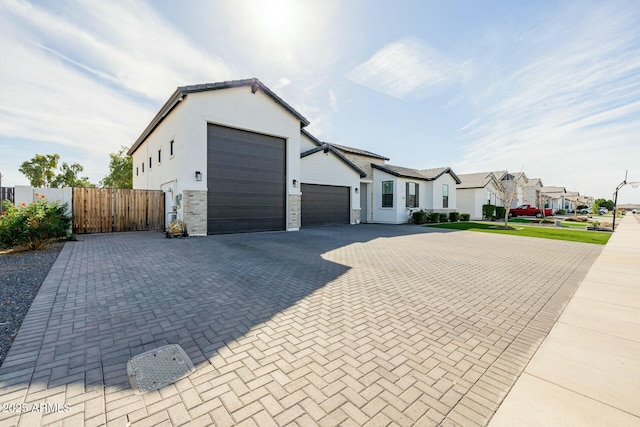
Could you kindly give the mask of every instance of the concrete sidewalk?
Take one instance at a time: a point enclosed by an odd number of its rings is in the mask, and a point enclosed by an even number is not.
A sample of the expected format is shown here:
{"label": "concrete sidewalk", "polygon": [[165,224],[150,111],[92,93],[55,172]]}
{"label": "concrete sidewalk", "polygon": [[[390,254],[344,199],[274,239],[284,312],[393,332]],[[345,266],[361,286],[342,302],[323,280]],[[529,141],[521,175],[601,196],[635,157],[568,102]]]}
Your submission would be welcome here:
{"label": "concrete sidewalk", "polygon": [[544,425],[563,426],[640,425],[640,215],[629,214],[621,222],[619,227],[597,259],[553,328],[490,422],[489,426],[539,426]]}

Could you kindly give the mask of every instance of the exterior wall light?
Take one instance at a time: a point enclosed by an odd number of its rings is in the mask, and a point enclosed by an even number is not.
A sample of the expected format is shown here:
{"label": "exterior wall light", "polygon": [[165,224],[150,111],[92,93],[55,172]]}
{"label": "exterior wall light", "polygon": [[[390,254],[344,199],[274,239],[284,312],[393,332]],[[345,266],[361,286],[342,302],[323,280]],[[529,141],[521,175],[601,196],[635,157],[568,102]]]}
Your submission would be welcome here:
{"label": "exterior wall light", "polygon": [[355,192],[356,194],[360,191],[359,190],[358,188],[355,188]]}
{"label": "exterior wall light", "polygon": [[196,171],[195,173],[195,177],[196,181],[202,181],[202,175],[200,171]]}
{"label": "exterior wall light", "polygon": [[298,187],[298,181],[294,179],[293,182],[293,187]]}

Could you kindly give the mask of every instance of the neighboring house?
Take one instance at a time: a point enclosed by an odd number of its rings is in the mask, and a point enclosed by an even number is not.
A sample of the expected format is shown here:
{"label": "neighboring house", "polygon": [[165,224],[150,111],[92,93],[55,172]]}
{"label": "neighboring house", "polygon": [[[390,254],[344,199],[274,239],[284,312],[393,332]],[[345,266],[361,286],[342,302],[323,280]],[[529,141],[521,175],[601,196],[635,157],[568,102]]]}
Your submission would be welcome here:
{"label": "neighboring house", "polygon": [[458,175],[460,182],[456,187],[456,206],[458,211],[462,213],[469,213],[472,219],[483,219],[482,205],[491,204],[495,205],[500,199],[500,195],[501,187],[493,172],[480,172],[482,173],[462,174]]}
{"label": "neighboring house", "polygon": [[540,178],[530,178],[524,187],[524,195],[523,204],[528,204],[537,207],[541,207],[543,204],[540,191],[543,186],[543,184]]}
{"label": "neighboring house", "polygon": [[510,208],[511,206],[513,208],[525,204],[525,187],[528,182],[525,172],[512,173],[505,171],[495,171],[494,174],[504,188],[504,191],[501,198],[501,202],[497,205],[506,206],[510,196],[515,190],[515,196],[511,202]]}
{"label": "neighboring house", "polygon": [[[349,202],[334,206],[345,222],[358,222],[359,198],[355,196],[361,173],[332,150],[312,153],[302,148],[302,130],[310,122],[256,78],[226,82],[179,87],[162,107],[127,153],[133,157],[133,189],[160,189],[165,192],[166,212],[174,210],[183,218],[190,235],[198,235],[271,230],[298,230],[305,215],[304,208],[318,204],[303,202],[303,178],[311,185],[339,186],[349,188]],[[316,171],[303,175],[300,163],[333,172]]]}
{"label": "neighboring house", "polygon": [[460,181],[456,174],[448,167],[420,170],[385,164],[372,163],[373,173],[373,222],[380,223],[408,223],[410,212],[420,210],[440,212],[451,212],[456,211],[456,186]]}
{"label": "neighboring house", "polygon": [[551,208],[556,212],[559,210],[564,209],[565,198],[566,191],[565,187],[551,186],[546,186],[541,188],[541,194],[545,201],[544,208]]}
{"label": "neighboring house", "polygon": [[572,213],[576,210],[578,205],[581,204],[581,197],[579,192],[565,192],[564,197],[564,208],[568,213]]}

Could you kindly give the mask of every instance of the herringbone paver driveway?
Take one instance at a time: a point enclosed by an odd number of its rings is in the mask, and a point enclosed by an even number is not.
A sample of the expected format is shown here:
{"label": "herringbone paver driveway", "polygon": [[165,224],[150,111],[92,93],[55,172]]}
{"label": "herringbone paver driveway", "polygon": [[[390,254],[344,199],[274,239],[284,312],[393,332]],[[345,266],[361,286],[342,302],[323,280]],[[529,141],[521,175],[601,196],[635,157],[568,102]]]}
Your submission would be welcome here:
{"label": "herringbone paver driveway", "polygon": [[[484,425],[491,417],[602,247],[594,245],[468,232],[444,232],[409,226],[362,225],[309,229],[294,233],[267,233],[166,240],[161,233],[130,233],[83,236],[80,242],[67,244],[41,289],[0,372],[0,424],[5,425],[234,425]],[[130,356],[170,343],[180,343],[198,369],[175,384],[140,396],[129,388],[125,364]]]}

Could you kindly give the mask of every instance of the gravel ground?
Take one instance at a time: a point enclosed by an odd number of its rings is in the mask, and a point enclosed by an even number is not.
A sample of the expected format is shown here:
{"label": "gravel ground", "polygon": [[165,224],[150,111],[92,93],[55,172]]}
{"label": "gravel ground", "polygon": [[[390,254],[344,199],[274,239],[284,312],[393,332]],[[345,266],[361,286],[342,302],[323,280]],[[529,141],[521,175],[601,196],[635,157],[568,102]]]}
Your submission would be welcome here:
{"label": "gravel ground", "polygon": [[65,243],[54,243],[46,248],[38,251],[13,252],[0,255],[0,367],[7,354],[25,316],[40,287]]}

